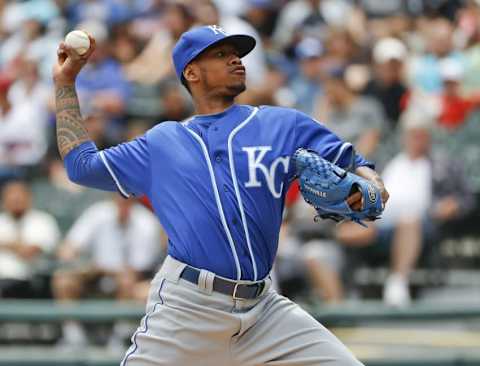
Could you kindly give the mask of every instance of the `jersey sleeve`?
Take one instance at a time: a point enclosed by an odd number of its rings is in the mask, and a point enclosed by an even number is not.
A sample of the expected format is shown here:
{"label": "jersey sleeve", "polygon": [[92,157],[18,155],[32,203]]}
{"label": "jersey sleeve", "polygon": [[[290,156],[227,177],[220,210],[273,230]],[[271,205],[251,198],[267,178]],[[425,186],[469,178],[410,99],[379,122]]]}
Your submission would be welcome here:
{"label": "jersey sleeve", "polygon": [[124,197],[129,197],[131,194],[139,196],[148,192],[150,183],[150,160],[146,137],[142,136],[132,141],[118,145],[114,147],[100,151],[96,147],[92,142],[87,142],[79,146],[67,154],[64,162],[69,178],[74,182],[78,184],[98,189],[110,191],[118,190]]}
{"label": "jersey sleeve", "polygon": [[150,157],[146,137],[145,135],[136,139],[102,151],[99,153],[102,160],[116,184],[119,191],[124,195],[128,196],[131,194],[138,196],[145,194],[149,191],[150,183]]}
{"label": "jersey sleeve", "polygon": [[117,188],[106,167],[101,159],[97,148],[93,142],[89,141],[76,147],[67,154],[64,159],[64,165],[69,178],[73,182],[85,186],[102,190],[111,191],[116,191]]}
{"label": "jersey sleeve", "polygon": [[367,166],[373,169],[374,164],[355,152],[354,146],[349,142],[343,141],[323,124],[301,112],[297,112],[296,116],[295,133],[296,138],[295,145],[295,149],[301,148],[305,148],[313,150],[320,154],[324,158],[345,169],[352,169],[361,166]]}

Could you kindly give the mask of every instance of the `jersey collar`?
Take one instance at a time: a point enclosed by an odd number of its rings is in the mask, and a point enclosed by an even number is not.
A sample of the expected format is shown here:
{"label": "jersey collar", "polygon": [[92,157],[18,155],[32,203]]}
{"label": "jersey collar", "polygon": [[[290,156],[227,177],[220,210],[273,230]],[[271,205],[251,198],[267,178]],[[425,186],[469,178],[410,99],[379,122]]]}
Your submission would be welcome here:
{"label": "jersey collar", "polygon": [[221,112],[212,114],[204,114],[194,115],[189,121],[190,123],[195,122],[203,123],[208,122],[213,122],[222,118],[227,114],[236,109],[240,107],[238,106],[240,105],[234,104]]}

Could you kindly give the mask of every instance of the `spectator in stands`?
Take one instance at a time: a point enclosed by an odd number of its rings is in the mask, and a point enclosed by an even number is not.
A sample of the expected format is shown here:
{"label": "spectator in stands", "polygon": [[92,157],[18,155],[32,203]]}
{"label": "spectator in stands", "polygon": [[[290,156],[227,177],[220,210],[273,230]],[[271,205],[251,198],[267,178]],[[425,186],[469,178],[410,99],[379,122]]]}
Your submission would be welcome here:
{"label": "spectator in stands", "polygon": [[379,2],[367,0],[359,0],[358,3],[368,17],[376,19],[379,18],[387,18],[387,20],[391,20],[395,16],[402,13],[405,9],[405,5],[403,0],[393,0],[386,2]]}
{"label": "spectator in stands", "polygon": [[159,118],[155,123],[157,123],[160,121],[181,121],[191,116],[193,111],[191,102],[185,98],[185,90],[176,82],[171,82],[169,83],[165,83],[163,87],[162,96],[163,107],[162,112]]}
{"label": "spectator in stands", "polygon": [[441,61],[448,58],[456,61],[464,65],[465,61],[464,55],[460,52],[455,50],[453,42],[453,26],[446,18],[437,18],[428,21],[425,39],[426,53],[413,58],[410,64],[408,72],[411,78],[412,87],[417,88],[429,94],[439,94],[442,89],[442,80],[440,70]]}
{"label": "spectator in stands", "polygon": [[299,38],[312,36],[317,37],[322,37],[329,34],[329,27],[341,27],[350,29],[351,22],[354,17],[354,9],[350,2],[341,1],[301,0],[288,1],[280,10],[278,18],[272,39],[279,48],[287,49],[296,44]]}
{"label": "spectator in stands", "polygon": [[0,64],[7,67],[16,61],[19,54],[25,54],[38,61],[38,69],[43,80],[49,79],[52,65],[55,60],[58,43],[61,39],[61,33],[63,33],[63,28],[62,24],[55,24],[54,18],[58,15],[58,10],[53,0],[39,0],[37,1],[15,2],[9,2],[4,11],[4,16],[1,20],[6,28],[5,40],[0,43]]}
{"label": "spectator in stands", "polygon": [[417,2],[398,0],[385,1],[381,2],[368,0],[360,0],[357,2],[358,8],[362,13],[365,23],[362,27],[367,29],[365,40],[377,39],[385,37],[398,36],[408,33],[416,16],[421,15],[424,9],[423,7],[429,0]]}
{"label": "spectator in stands", "polygon": [[142,84],[155,84],[174,76],[174,70],[171,58],[171,52],[177,40],[183,32],[187,31],[195,23],[194,8],[189,8],[186,4],[178,3],[170,3],[165,5],[163,11],[159,13],[158,18],[154,21],[142,26],[137,23],[132,24],[132,32],[137,33],[140,38],[142,28],[147,28],[151,35],[142,51],[130,64],[125,67],[125,73],[130,81]]}
{"label": "spectator in stands", "polygon": [[463,65],[457,61],[450,59],[442,60],[440,67],[440,72],[443,83],[443,89],[440,95],[440,113],[438,121],[441,126],[451,129],[458,128],[465,122],[472,110],[480,105],[480,92],[475,95],[465,96],[461,94],[461,85],[464,75]]}
{"label": "spectator in stands", "polygon": [[70,21],[75,24],[88,20],[94,20],[102,23],[113,24],[127,20],[131,15],[131,6],[128,1],[105,0],[90,0],[88,1],[76,1],[70,2],[67,12]]}
{"label": "spectator in stands", "polygon": [[268,44],[269,39],[273,32],[277,18],[276,15],[278,11],[278,2],[274,0],[246,0],[246,7],[244,11],[243,17],[249,24],[255,28],[262,40],[262,44],[265,40]]}
{"label": "spectator in stands", "polygon": [[23,66],[19,68],[19,79],[14,83],[6,76],[2,77],[0,89],[0,170],[6,175],[24,174],[26,170],[37,167],[47,150],[47,138],[48,116],[47,104],[48,92],[40,81],[36,64],[31,60],[19,59]]}
{"label": "spectator in stands", "polygon": [[[337,244],[334,237],[334,226],[329,220],[313,220],[317,213],[313,207],[306,203],[302,198],[295,202],[290,211],[291,222],[290,223],[290,232],[300,243],[300,245],[287,253],[289,257],[301,264],[296,267],[309,282],[311,295],[316,298],[321,298],[324,303],[338,303],[344,299],[344,291],[342,281],[339,275],[345,262],[342,247]],[[290,244],[295,242],[290,239]]]}
{"label": "spectator in stands", "polygon": [[294,297],[300,294],[303,286],[302,285],[302,280],[304,277],[303,264],[300,259],[300,255],[302,251],[302,244],[301,240],[292,230],[293,228],[289,220],[289,213],[284,218],[280,229],[278,247],[278,251],[274,266],[272,270],[272,276],[273,284],[278,291],[289,297]]}
{"label": "spectator in stands", "polygon": [[131,32],[136,35],[137,39],[142,40],[142,30],[148,29],[150,38],[145,40],[146,45],[134,59],[124,66],[125,73],[132,86],[132,93],[128,103],[127,110],[129,119],[141,120],[152,125],[160,121],[179,116],[184,118],[191,113],[191,104],[187,92],[179,83],[175,75],[171,57],[171,52],[177,39],[194,24],[195,19],[192,8],[180,3],[168,3],[162,13],[157,14],[157,19],[141,26],[141,20],[137,21],[130,26]]}
{"label": "spectator in stands", "polygon": [[466,39],[466,48],[464,52],[465,56],[465,68],[464,77],[462,81],[462,92],[468,96],[478,94],[480,89],[480,74],[478,71],[480,68],[480,3],[473,1],[469,1],[463,10],[459,12],[458,21],[459,30]]}
{"label": "spectator in stands", "polygon": [[385,123],[382,109],[379,103],[375,99],[357,94],[346,83],[344,70],[338,70],[330,73],[329,77],[325,80],[325,95],[320,98],[320,102],[317,105],[316,118],[323,123],[344,140],[353,143],[356,147],[359,153],[368,158],[373,155],[379,142],[380,135]]}
{"label": "spectator in stands", "polygon": [[25,104],[33,104],[37,110],[35,113],[39,119],[45,120],[47,111],[46,108],[50,94],[50,90],[48,86],[40,77],[38,66],[38,59],[32,55],[22,53],[17,56],[14,67],[16,76],[16,80],[13,84],[8,97],[13,105],[18,105],[25,109]]}
{"label": "spectator in stands", "polygon": [[321,81],[322,72],[321,67],[323,48],[321,41],[314,38],[306,38],[299,43],[295,49],[295,54],[299,69],[297,75],[290,83],[290,87],[295,97],[296,101],[295,107],[305,113],[311,115],[314,109],[314,102],[322,92]]}
{"label": "spectator in stands", "polygon": [[136,203],[133,199],[124,200],[117,194],[113,200],[100,202],[93,205],[80,216],[68,233],[58,252],[59,259],[66,263],[73,263],[81,259],[84,254],[91,259],[86,263],[81,265],[79,270],[62,270],[54,277],[54,288],[58,299],[65,300],[78,298],[86,284],[84,280],[91,276],[98,280],[100,278],[114,278],[115,287],[104,291],[111,291],[119,299],[134,299],[134,283],[139,280],[151,275],[160,261],[161,248],[160,237],[160,227],[150,212]]}
{"label": "spectator in stands", "polygon": [[216,5],[220,13],[228,15],[241,16],[246,11],[248,4],[245,0],[231,0],[227,2],[223,0],[213,0]]}
{"label": "spectator in stands", "polygon": [[383,178],[391,193],[392,199],[378,223],[371,223],[367,229],[361,227],[353,223],[346,223],[338,226],[337,239],[345,245],[362,248],[356,251],[357,259],[378,257],[387,254],[390,258],[390,274],[385,283],[383,296],[385,303],[396,306],[404,306],[410,304],[409,275],[415,266],[424,246],[439,234],[439,228],[446,223],[468,213],[474,202],[471,190],[461,162],[439,153],[433,153],[431,149],[431,130],[434,126],[433,120],[418,111],[411,111],[402,116],[403,150],[388,164],[383,173]]}
{"label": "spectator in stands", "polygon": [[[162,246],[160,238],[160,227],[153,214],[132,199],[126,200],[116,194],[110,201],[98,202],[86,210],[75,223],[66,236],[65,240],[59,249],[58,256],[63,265],[54,275],[52,284],[55,298],[60,301],[72,301],[83,297],[88,294],[92,295],[112,297],[119,299],[135,299],[137,295],[137,285],[142,284],[143,280],[152,278],[161,260]],[[76,322],[66,322],[63,327],[64,337],[61,343],[72,344],[85,344],[86,339],[82,329]]]}
{"label": "spectator in stands", "polygon": [[[303,294],[330,304],[339,303],[344,297],[343,282],[339,275],[344,265],[344,254],[341,247],[336,242],[334,238],[334,225],[328,220],[313,220],[317,214],[314,208],[306,202],[300,195],[296,180],[290,188],[286,197],[286,215],[280,233],[278,254],[275,268],[281,289],[286,291],[287,296],[298,295],[303,289]],[[305,288],[308,288],[308,293],[304,293]],[[305,281],[308,286],[302,286]]]}
{"label": "spectator in stands", "polygon": [[326,51],[324,58],[323,67],[327,72],[334,73],[340,70],[344,70],[350,65],[356,63],[362,63],[363,59],[359,47],[349,30],[342,27],[332,27],[328,29],[324,43]]}
{"label": "spectator in stands", "polygon": [[89,189],[71,182],[68,178],[62,161],[55,150],[54,156],[50,156],[48,161],[45,163],[46,174],[40,176],[34,179],[31,186],[33,197],[34,206],[41,210],[49,213],[57,220],[60,230],[64,236],[68,230],[84,210],[96,202],[106,199],[106,193],[98,190]]}
{"label": "spectator in stands", "polygon": [[373,59],[374,63],[373,72],[373,77],[362,92],[373,97],[381,103],[383,110],[391,129],[395,128],[399,119],[402,109],[406,102],[406,98],[407,88],[404,83],[403,78],[403,64],[407,56],[407,50],[403,43],[399,40],[394,38],[383,38],[376,43],[373,49]]}
{"label": "spectator in stands", "polygon": [[123,65],[130,63],[136,57],[143,46],[142,42],[138,38],[133,31],[131,23],[124,23],[117,25],[111,29],[110,36],[111,47],[112,57],[118,61]]}
{"label": "spectator in stands", "polygon": [[[12,83],[12,78],[4,73],[0,75],[0,126],[3,126],[4,120],[10,116],[12,106],[8,98],[8,92]],[[9,179],[18,174],[13,166],[9,163],[7,163],[7,155],[6,151],[7,147],[0,145],[0,186],[4,181]]]}
{"label": "spectator in stands", "polygon": [[80,29],[84,29],[95,37],[97,44],[96,50],[89,60],[89,62],[78,76],[77,83],[77,89],[82,109],[87,116],[93,111],[102,113],[106,116],[109,123],[107,127],[107,136],[114,141],[118,140],[121,133],[122,126],[117,123],[123,118],[127,101],[131,93],[131,87],[125,76],[120,63],[112,58],[108,47],[109,37],[108,29],[103,24],[96,21],[89,21],[76,26]]}
{"label": "spectator in stands", "polygon": [[26,183],[19,181],[11,181],[4,186],[2,194],[2,203],[4,212],[0,214],[0,298],[32,298],[36,296],[36,290],[33,282],[36,268],[39,259],[53,252],[61,236],[55,219],[47,213],[32,208],[30,189]]}

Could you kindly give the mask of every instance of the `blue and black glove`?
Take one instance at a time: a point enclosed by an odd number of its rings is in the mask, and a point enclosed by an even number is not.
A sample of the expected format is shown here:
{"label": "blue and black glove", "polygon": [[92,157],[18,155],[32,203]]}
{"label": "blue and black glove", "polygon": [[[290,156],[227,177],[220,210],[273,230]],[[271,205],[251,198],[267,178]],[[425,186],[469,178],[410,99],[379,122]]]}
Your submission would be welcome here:
{"label": "blue and black glove", "polygon": [[[313,151],[304,149],[298,149],[293,156],[293,162],[300,185],[300,190],[305,201],[314,207],[318,213],[318,216],[323,219],[331,219],[337,222],[345,220],[351,220],[363,226],[366,226],[363,220],[372,221],[379,218],[383,210],[383,204],[380,190],[371,182],[357,175],[346,171],[321,157],[320,155]],[[357,192],[360,192],[362,197],[362,207],[357,210],[352,209],[346,200]]]}

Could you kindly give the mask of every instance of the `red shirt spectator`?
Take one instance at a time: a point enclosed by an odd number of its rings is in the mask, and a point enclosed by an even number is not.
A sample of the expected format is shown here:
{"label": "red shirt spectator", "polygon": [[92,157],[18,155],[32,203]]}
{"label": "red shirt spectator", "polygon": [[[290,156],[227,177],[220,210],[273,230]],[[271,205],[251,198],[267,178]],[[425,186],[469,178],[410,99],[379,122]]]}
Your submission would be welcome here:
{"label": "red shirt spectator", "polygon": [[475,103],[471,100],[457,95],[451,95],[444,93],[441,97],[441,112],[438,122],[443,126],[449,128],[456,128],[460,126],[466,119],[471,111],[475,107]]}
{"label": "red shirt spectator", "polygon": [[472,96],[466,97],[460,94],[460,84],[464,76],[464,72],[463,65],[452,59],[447,59],[441,62],[440,70],[443,81],[443,90],[440,96],[441,108],[440,115],[438,119],[439,124],[447,128],[456,128],[463,124],[472,110],[480,103],[480,98],[477,96]]}

